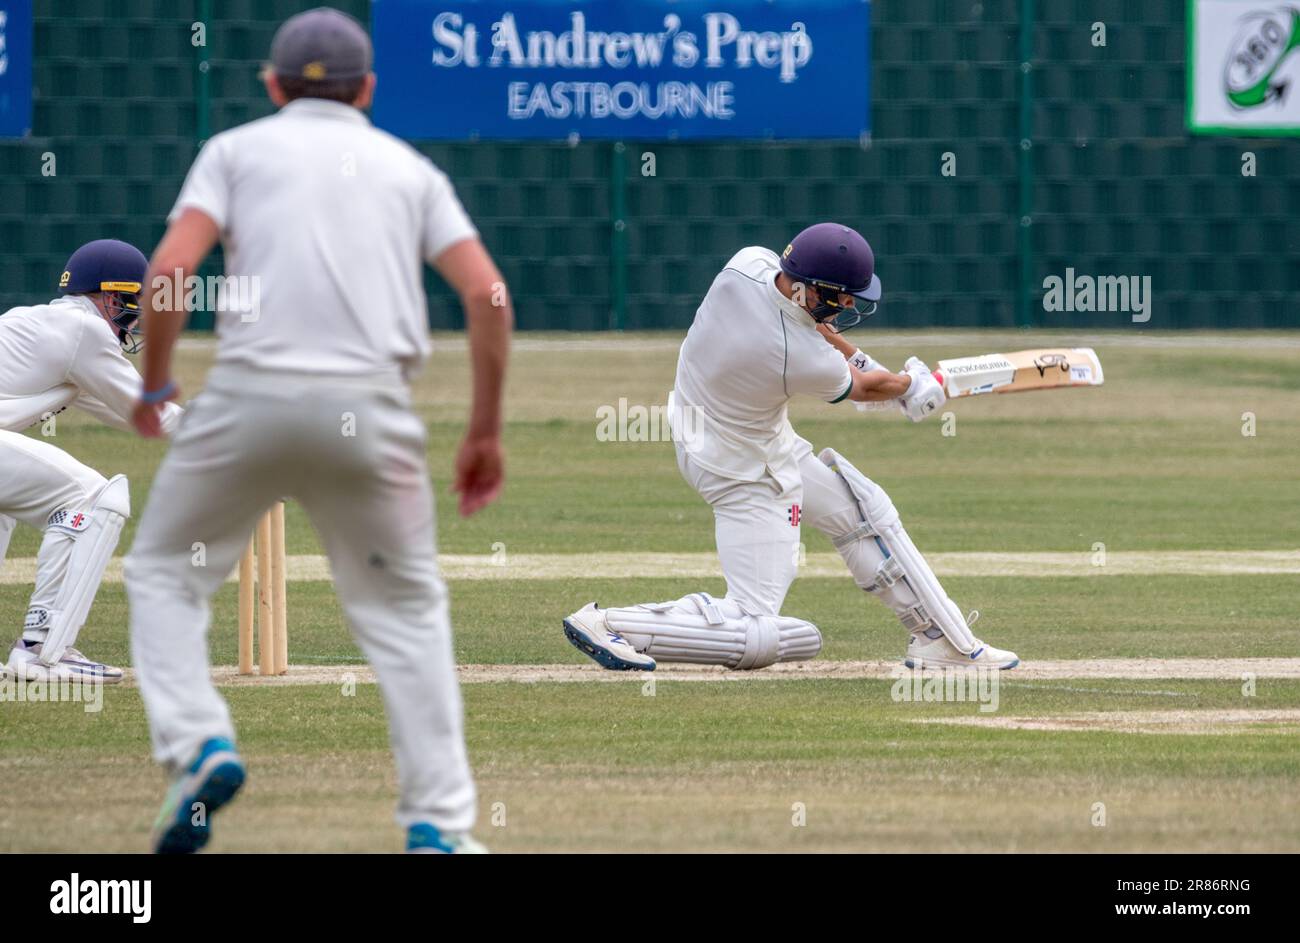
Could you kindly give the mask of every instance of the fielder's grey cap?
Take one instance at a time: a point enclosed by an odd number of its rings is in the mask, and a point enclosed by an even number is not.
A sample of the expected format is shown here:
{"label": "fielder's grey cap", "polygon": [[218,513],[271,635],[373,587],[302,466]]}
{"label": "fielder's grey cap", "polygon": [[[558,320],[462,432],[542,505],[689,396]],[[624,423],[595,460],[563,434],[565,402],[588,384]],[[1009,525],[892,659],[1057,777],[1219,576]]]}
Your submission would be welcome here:
{"label": "fielder's grey cap", "polygon": [[370,72],[372,60],[371,42],[364,28],[353,18],[333,8],[320,7],[295,15],[284,22],[275,33],[271,47],[271,65],[275,74],[317,81],[358,78]]}

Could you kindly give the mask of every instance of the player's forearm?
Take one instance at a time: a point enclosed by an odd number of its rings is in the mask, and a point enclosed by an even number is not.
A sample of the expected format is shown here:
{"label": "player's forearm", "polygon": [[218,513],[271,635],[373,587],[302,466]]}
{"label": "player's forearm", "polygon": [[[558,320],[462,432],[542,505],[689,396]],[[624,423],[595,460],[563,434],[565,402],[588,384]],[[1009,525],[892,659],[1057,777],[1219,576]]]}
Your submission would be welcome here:
{"label": "player's forearm", "polygon": [[865,372],[854,370],[854,385],[848,399],[858,402],[879,402],[895,399],[902,395],[910,388],[912,378],[904,374],[896,374],[884,369],[876,369]]}
{"label": "player's forearm", "polygon": [[111,425],[129,425],[133,408],[140,394],[141,377],[125,357],[115,342],[102,342],[86,349],[90,345],[79,345],[67,377],[82,391],[75,404]]}
{"label": "player's forearm", "polygon": [[176,341],[188,318],[183,300],[185,296],[184,286],[188,277],[197,270],[218,240],[219,230],[216,222],[203,211],[189,206],[169,226],[150,261],[142,307],[142,321],[145,340],[143,369],[145,393],[156,393],[171,380],[171,358]]}
{"label": "player's forearm", "polygon": [[847,361],[857,353],[857,349],[840,334],[835,332],[825,325],[818,325],[818,331]]}
{"label": "player's forearm", "polygon": [[824,339],[842,355],[849,364],[851,368],[859,372],[869,372],[884,368],[874,358],[857,348],[840,334],[832,330],[826,324],[819,324],[817,329]]}
{"label": "player's forearm", "polygon": [[[144,305],[143,328],[145,342],[143,350],[143,363],[144,391],[156,392],[171,380],[171,360],[176,341],[184,325],[187,315],[182,306],[179,310],[154,307],[148,299]],[[151,280],[148,284],[156,284]]]}
{"label": "player's forearm", "polygon": [[472,402],[467,437],[473,438],[492,437],[500,434],[502,422],[502,404],[511,330],[513,325],[513,308],[508,298],[495,298],[490,294],[468,298],[464,301],[473,380]]}

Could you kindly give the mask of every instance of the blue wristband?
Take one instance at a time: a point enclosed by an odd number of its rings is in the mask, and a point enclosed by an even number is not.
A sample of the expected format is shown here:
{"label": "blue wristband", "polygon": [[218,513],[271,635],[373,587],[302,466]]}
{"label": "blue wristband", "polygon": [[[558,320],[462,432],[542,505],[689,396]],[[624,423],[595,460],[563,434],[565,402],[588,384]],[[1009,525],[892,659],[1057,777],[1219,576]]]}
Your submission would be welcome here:
{"label": "blue wristband", "polygon": [[164,386],[157,390],[152,392],[144,391],[141,395],[141,402],[148,404],[155,404],[163,401],[175,393],[177,388],[174,381],[169,380]]}

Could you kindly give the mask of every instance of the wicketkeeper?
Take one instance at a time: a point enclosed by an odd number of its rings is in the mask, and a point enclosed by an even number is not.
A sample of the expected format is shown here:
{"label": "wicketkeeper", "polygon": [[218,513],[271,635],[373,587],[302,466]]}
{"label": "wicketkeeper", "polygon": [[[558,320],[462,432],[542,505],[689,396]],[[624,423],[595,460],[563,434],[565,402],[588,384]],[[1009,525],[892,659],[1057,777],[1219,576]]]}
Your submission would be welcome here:
{"label": "wicketkeeper", "polygon": [[787,417],[787,402],[798,394],[833,403],[895,401],[914,422],[935,412],[945,401],[943,389],[923,362],[911,357],[903,374],[892,373],[838,335],[873,312],[882,294],[871,247],[855,230],[833,223],[819,223],[799,233],[780,256],[764,247],[747,247],[736,254],[714,280],[681,347],[669,413],[680,472],[713,508],[717,549],[728,588],[724,599],[698,592],[674,601],[603,610],[592,602],[563,621],[567,638],[606,668],[651,670],[657,661],[720,665],[743,670],[814,657],[823,645],[819,629],[808,621],[780,614],[783,601],[796,572],[802,524],[810,524],[830,537],[859,586],[891,607],[908,633],[907,665],[1014,668],[1017,655],[987,645],[971,634],[971,622],[946,593],[907,533],[887,492],[829,447],[816,456],[809,442],[796,435]]}
{"label": "wicketkeeper", "polygon": [[[122,669],[87,658],[76,645],[130,510],[129,481],[120,473],[107,478],[44,438],[20,434],[21,430],[52,420],[71,405],[112,427],[128,431],[141,379],[125,355],[139,352],[139,297],[148,261],[137,248],[119,240],[101,239],[84,244],[71,255],[57,283],[60,296],[45,304],[12,308],[0,318],[0,563],[4,558],[15,523],[21,522],[44,532],[36,560],[35,584],[19,637],[8,654],[6,670],[18,678],[38,681],[85,680],[113,684],[123,679]],[[169,402],[161,415],[162,430],[170,434],[179,420],[182,408]]]}
{"label": "wicketkeeper", "polygon": [[[434,267],[459,295],[465,310],[473,370],[472,414],[455,466],[462,515],[494,501],[502,485],[501,396],[512,313],[502,279],[444,173],[401,140],[372,127],[364,114],[375,88],[369,38],[356,20],[324,7],[288,19],[275,34],[265,86],[279,113],[214,136],[197,155],[151,263],[149,285],[193,273],[219,239],[225,248],[226,277],[250,280],[236,295],[257,297],[257,306],[217,311],[218,353],[205,388],[194,401],[154,482],[126,568],[134,661],[152,732],[154,754],[176,777],[158,820],[155,848],[167,852],[194,852],[208,841],[213,813],[232,798],[245,780],[228,708],[210,679],[207,645],[210,598],[232,570],[258,520],[275,500],[290,495],[304,508],[323,544],[350,628],[375,669],[387,710],[401,793],[398,815],[410,851],[472,852],[476,799],[465,747],[445,585],[438,569],[425,425],[412,408],[409,382],[430,354],[422,259]],[[177,395],[169,361],[185,312],[161,309],[146,319],[145,389],[134,420],[143,435],[158,433],[158,405]]]}

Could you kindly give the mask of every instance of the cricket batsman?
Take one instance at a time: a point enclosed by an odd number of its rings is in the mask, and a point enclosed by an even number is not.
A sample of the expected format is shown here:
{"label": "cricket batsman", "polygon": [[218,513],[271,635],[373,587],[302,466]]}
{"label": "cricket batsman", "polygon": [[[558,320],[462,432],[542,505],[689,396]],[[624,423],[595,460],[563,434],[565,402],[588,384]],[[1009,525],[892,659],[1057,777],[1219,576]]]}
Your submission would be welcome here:
{"label": "cricket batsman", "polygon": [[762,246],[742,249],[730,259],[701,302],[681,349],[668,413],[681,474],[714,510],[716,544],[728,590],[722,599],[698,592],[673,601],[602,610],[592,602],[563,621],[568,640],[603,666],[615,670],[653,670],[659,660],[752,669],[817,656],[823,641],[815,624],[780,613],[797,565],[801,526],[808,523],[831,538],[858,586],[890,606],[908,633],[906,662],[910,667],[971,666],[1005,669],[1019,664],[1016,654],[989,646],[971,634],[971,622],[946,593],[907,533],[887,492],[829,447],[815,455],[809,442],[796,435],[787,416],[787,404],[794,396],[810,396],[830,403],[895,401],[908,417],[918,422],[944,405],[945,393],[926,365],[913,356],[902,374],[892,373],[838,335],[873,312],[882,294],[873,253],[865,238],[849,227],[825,221],[798,233],[780,256]]}
{"label": "cricket batsman", "polygon": [[[128,480],[121,474],[106,478],[47,441],[18,433],[74,405],[114,428],[129,430],[141,378],[124,354],[139,352],[139,297],[148,261],[137,248],[119,240],[103,239],[86,243],[71,255],[58,282],[60,296],[46,304],[13,308],[0,317],[0,563],[17,521],[43,531],[34,586],[20,636],[8,653],[7,671],[17,678],[36,681],[88,680],[116,684],[123,676],[121,669],[90,660],[75,647],[130,509]],[[168,403],[160,417],[161,430],[169,434],[181,416],[181,407]]]}
{"label": "cricket batsman", "polygon": [[[410,852],[468,852],[482,849],[470,836],[477,802],[462,729],[462,707],[453,659],[447,590],[438,568],[425,425],[412,408],[409,382],[430,353],[421,260],[433,266],[458,294],[465,310],[473,372],[472,415],[455,463],[461,513],[468,516],[493,501],[502,487],[501,400],[512,312],[503,281],[445,174],[405,143],[371,126],[365,114],[375,88],[370,39],[355,19],[322,7],[288,18],[275,34],[264,82],[278,113],[214,136],[192,165],[150,266],[150,279],[188,277],[220,239],[225,249],[226,280],[258,278],[258,308],[217,312],[218,352],[204,391],[194,399],[157,475],[126,565],[133,657],[151,729],[154,756],[176,777],[156,823],[155,851],[192,853],[208,843],[213,814],[234,797],[246,779],[227,705],[211,682],[207,651],[210,598],[231,572],[255,524],[273,502],[287,495],[301,504],[322,541],[350,628],[376,672],[386,707],[400,785],[398,815]],[[158,435],[160,405],[178,395],[169,364],[185,313],[155,307],[147,311],[144,386],[133,420],[143,436]]]}

